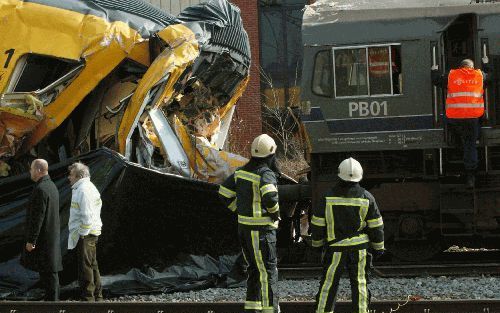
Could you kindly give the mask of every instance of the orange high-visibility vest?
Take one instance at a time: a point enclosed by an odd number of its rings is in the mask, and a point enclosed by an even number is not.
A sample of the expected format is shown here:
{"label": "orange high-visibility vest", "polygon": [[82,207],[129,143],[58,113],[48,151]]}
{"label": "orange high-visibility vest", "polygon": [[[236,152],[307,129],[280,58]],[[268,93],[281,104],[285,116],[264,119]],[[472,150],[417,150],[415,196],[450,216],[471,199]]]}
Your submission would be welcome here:
{"label": "orange high-visibility vest", "polygon": [[481,70],[479,70],[468,68],[459,68],[461,69],[451,70],[448,77],[448,90],[446,102],[446,116],[449,118],[476,118],[480,117],[484,114],[483,83],[483,76]]}
{"label": "orange high-visibility vest", "polygon": [[[382,77],[388,75],[389,75],[389,65],[390,65],[388,61],[389,57],[389,53],[388,49],[369,49],[369,68],[370,76],[378,77]],[[396,53],[394,47],[391,47],[392,52],[391,55],[391,61],[393,72],[397,70],[397,66],[395,61],[395,57]]]}

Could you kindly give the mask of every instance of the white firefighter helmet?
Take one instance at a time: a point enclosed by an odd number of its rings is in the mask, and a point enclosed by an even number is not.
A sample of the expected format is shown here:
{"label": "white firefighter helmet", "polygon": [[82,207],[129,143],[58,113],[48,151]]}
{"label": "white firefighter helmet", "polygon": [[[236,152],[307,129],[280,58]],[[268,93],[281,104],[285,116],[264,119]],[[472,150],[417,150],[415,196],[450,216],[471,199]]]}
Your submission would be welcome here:
{"label": "white firefighter helmet", "polygon": [[338,177],[345,181],[352,182],[359,182],[362,178],[363,174],[363,170],[361,164],[356,160],[352,158],[348,158],[341,162],[338,168]]}
{"label": "white firefighter helmet", "polygon": [[275,153],[276,151],[277,146],[275,142],[269,135],[265,134],[261,134],[254,139],[251,146],[251,153],[252,157],[262,158],[266,157]]}

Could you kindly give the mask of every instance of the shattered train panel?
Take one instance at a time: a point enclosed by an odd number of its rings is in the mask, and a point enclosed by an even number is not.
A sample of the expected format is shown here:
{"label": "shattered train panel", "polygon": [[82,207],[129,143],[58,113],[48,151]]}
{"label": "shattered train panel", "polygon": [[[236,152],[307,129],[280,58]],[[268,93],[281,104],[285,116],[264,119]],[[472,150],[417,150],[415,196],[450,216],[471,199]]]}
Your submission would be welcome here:
{"label": "shattered train panel", "polygon": [[[68,165],[79,159],[90,166],[93,180],[101,192],[104,204],[102,212],[104,225],[100,251],[104,272],[118,266],[137,265],[152,257],[149,253],[172,259],[177,252],[224,253],[238,245],[230,233],[235,232],[230,213],[219,206],[216,183],[221,181],[248,160],[223,150],[236,103],[244,91],[249,78],[250,52],[248,37],[242,25],[239,9],[225,0],[214,0],[188,8],[176,18],[141,0],[78,0],[66,1],[44,0],[0,0],[0,126],[0,246],[3,253],[0,262],[10,259],[18,254],[22,245],[25,208],[32,186],[27,172],[31,161],[36,158],[46,158],[50,165],[50,173],[60,192],[63,242],[67,236],[67,222],[71,189],[66,178]],[[130,229],[141,229],[142,236],[130,236]],[[166,242],[157,238],[177,238]]]}
{"label": "shattered train panel", "polygon": [[90,150],[105,146],[122,153],[128,160],[149,168],[210,182],[220,182],[236,167],[246,162],[245,158],[222,151],[235,104],[243,92],[248,80],[250,53],[248,37],[242,25],[239,9],[225,0],[215,0],[187,8],[176,18],[140,0],[127,1],[126,5],[121,1],[101,0],[64,2],[49,0],[22,1],[0,0],[0,47],[5,53],[0,78],[0,175],[5,176],[19,174],[26,169],[26,164],[35,157],[47,158],[52,164]]}

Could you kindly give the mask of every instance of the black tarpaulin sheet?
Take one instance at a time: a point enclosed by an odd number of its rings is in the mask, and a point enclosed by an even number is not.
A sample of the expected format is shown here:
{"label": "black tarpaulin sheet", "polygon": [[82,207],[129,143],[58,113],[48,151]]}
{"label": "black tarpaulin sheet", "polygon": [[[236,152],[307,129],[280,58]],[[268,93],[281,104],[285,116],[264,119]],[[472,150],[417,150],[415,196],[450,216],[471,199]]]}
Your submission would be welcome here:
{"label": "black tarpaulin sheet", "polygon": [[[245,287],[246,279],[239,255],[227,256],[221,256],[216,259],[208,255],[202,256],[188,255],[184,260],[161,271],[158,271],[147,265],[141,269],[133,268],[124,274],[109,275],[101,276],[105,297],[115,297],[127,295],[169,293],[205,289],[214,287],[223,288]],[[0,277],[1,281],[0,288],[0,299],[19,300],[36,300],[43,297],[43,291],[37,283],[39,274],[25,269],[19,265],[19,258],[0,264]],[[61,299],[75,298],[78,294],[76,281],[61,288]],[[9,275],[5,275],[8,271]]]}
{"label": "black tarpaulin sheet", "polygon": [[[235,218],[218,200],[217,185],[185,178],[148,169],[126,161],[117,153],[108,149],[100,149],[50,167],[50,174],[60,191],[61,237],[64,270],[61,274],[61,281],[64,285],[76,279],[75,252],[66,253],[67,229],[71,191],[67,177],[67,166],[78,159],[89,166],[93,181],[101,192],[103,203],[101,214],[103,225],[97,252],[101,272],[105,274],[148,265],[171,264],[179,253],[201,255],[225,255],[238,251],[237,235]],[[18,256],[23,246],[25,210],[24,206],[33,186],[27,174],[0,180],[0,262],[8,261],[0,266],[0,289],[22,292],[33,285],[33,273],[20,268],[14,259]]]}
{"label": "black tarpaulin sheet", "polygon": [[[219,186],[203,182],[150,170],[133,163],[127,163],[127,168],[117,182],[118,187],[114,191],[109,200],[113,207],[120,208],[113,211],[114,215],[103,221],[104,226],[103,237],[100,247],[106,251],[108,264],[103,264],[103,270],[110,271],[116,269],[114,264],[123,264],[125,259],[130,266],[140,267],[144,264],[152,264],[172,261],[180,253],[202,255],[206,254],[215,255],[224,255],[235,251],[239,251],[237,239],[237,227],[236,218],[231,211],[223,207],[219,200],[217,192]],[[115,234],[111,240],[104,240],[105,230]]]}
{"label": "black tarpaulin sheet", "polygon": [[38,273],[29,270],[20,265],[19,258],[18,256],[6,262],[0,263],[0,299],[13,298],[23,295],[31,298],[32,297],[28,291],[32,287],[38,282],[39,277]]}
{"label": "black tarpaulin sheet", "polygon": [[177,265],[170,266],[163,271],[159,272],[150,267],[141,270],[134,268],[127,272],[126,274],[103,277],[103,285],[106,293],[110,296],[116,296],[136,294],[167,293],[205,289],[215,287],[229,288],[236,287],[240,287],[245,285],[245,277],[241,271],[232,269],[238,256],[222,256],[216,259],[208,255],[202,256],[189,255],[185,261]]}

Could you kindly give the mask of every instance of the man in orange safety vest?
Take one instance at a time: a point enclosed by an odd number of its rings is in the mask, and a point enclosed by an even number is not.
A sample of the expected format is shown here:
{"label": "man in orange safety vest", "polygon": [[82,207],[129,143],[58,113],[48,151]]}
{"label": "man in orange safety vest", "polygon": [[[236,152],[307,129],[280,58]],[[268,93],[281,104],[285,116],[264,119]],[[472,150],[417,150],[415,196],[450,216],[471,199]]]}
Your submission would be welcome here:
{"label": "man in orange safety vest", "polygon": [[[443,76],[438,76],[437,67],[433,66],[433,83],[437,85],[447,86],[446,111],[446,116],[448,124],[448,128],[453,135],[458,136],[461,140],[463,148],[463,157],[466,174],[466,183],[469,188],[474,187],[475,181],[474,174],[477,168],[478,160],[476,144],[479,134],[479,120],[483,115],[485,110],[484,103],[484,91],[483,86],[488,75],[479,69],[474,69],[474,64],[472,60],[468,59],[462,60],[458,69],[454,69],[449,72],[447,79]],[[485,65],[489,62],[486,56],[482,61]]]}

